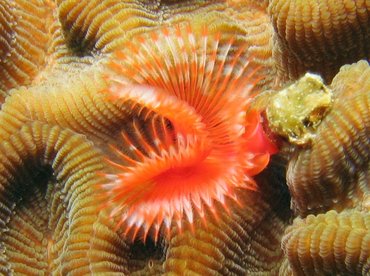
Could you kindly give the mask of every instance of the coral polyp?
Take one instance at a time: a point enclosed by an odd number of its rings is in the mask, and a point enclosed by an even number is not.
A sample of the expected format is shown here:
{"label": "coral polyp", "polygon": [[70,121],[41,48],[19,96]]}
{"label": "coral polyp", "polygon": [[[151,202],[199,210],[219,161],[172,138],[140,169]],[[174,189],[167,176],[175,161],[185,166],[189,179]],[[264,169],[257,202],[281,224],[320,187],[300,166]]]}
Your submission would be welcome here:
{"label": "coral polyp", "polygon": [[134,238],[140,233],[145,238],[151,232],[156,240],[162,225],[168,232],[173,221],[181,230],[184,217],[191,225],[195,216],[204,217],[205,207],[217,216],[214,201],[220,202],[226,209],[225,196],[238,201],[235,188],[257,189],[252,177],[266,167],[270,156],[276,149],[262,130],[259,112],[249,110],[255,83],[259,80],[253,77],[258,68],[248,68],[249,59],[245,54],[245,46],[234,44],[233,36],[224,38],[218,33],[214,34],[208,32],[207,28],[193,29],[188,23],[171,28],[166,27],[139,37],[122,49],[128,49],[116,53],[115,58],[109,64],[111,72],[105,76],[110,84],[107,91],[112,100],[123,101],[133,110],[133,114],[145,113],[145,124],[140,125],[136,119],[122,132],[123,150],[114,147],[115,152],[121,157],[122,162],[108,161],[118,169],[119,173],[107,174],[108,182],[100,186],[107,199],[103,207],[109,208],[111,217],[118,217],[118,226],[124,224],[127,234]]}

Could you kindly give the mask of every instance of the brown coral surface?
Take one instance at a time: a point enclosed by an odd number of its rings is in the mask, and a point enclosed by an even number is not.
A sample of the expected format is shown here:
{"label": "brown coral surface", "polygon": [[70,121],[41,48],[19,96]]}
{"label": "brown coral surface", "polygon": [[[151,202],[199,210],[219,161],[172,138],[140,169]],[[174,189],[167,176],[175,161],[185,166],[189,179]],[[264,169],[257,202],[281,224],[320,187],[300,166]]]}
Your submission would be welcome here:
{"label": "brown coral surface", "polygon": [[[0,104],[3,102],[10,89],[22,85],[30,85],[35,78],[46,64],[48,42],[50,38],[48,28],[51,17],[51,8],[44,1],[36,0],[21,0],[13,1],[5,0],[0,2],[0,91]],[[38,18],[43,18],[42,22]]]}
{"label": "brown coral surface", "polygon": [[[75,135],[70,131],[35,122],[26,124],[17,132],[1,142],[1,216],[1,235],[2,259],[7,261],[6,265],[1,269],[7,274],[11,272],[17,274],[38,275],[40,271],[58,273],[65,273],[65,271],[85,271],[89,264],[87,251],[81,254],[81,250],[89,247],[88,242],[93,230],[92,222],[96,221],[98,213],[92,196],[93,190],[90,185],[98,181],[95,171],[104,168],[101,159],[90,142],[80,135]],[[64,250],[68,254],[61,254]]]}
{"label": "brown coral surface", "polygon": [[369,251],[370,235],[370,216],[369,212],[360,212],[352,210],[337,214],[335,210],[316,216],[310,215],[304,219],[299,218],[293,221],[293,225],[288,228],[282,242],[282,246],[287,257],[288,264],[288,268],[285,272],[285,266],[282,266],[281,272],[288,275],[292,272],[296,275],[320,275],[325,274],[348,275],[368,275],[370,268],[370,255]]}
{"label": "brown coral surface", "polygon": [[275,31],[274,55],[281,80],[296,79],[308,71],[321,74],[326,81],[330,82],[341,66],[348,63],[352,63],[365,58],[370,58],[370,5],[369,1],[357,0],[341,0],[337,1],[325,0],[320,1],[312,0],[305,1],[291,0],[271,0],[269,6],[269,11]]}
{"label": "brown coral surface", "polygon": [[319,126],[315,136],[310,147],[300,151],[295,155],[289,165],[287,175],[288,185],[291,192],[293,205],[296,212],[302,215],[319,211],[326,211],[333,208],[339,211],[345,208],[357,208],[361,210],[369,210],[369,190],[370,164],[369,159],[370,141],[370,65],[365,61],[361,61],[356,64],[342,67],[340,71],[335,77],[331,85],[335,99],[331,110]]}
{"label": "brown coral surface", "polygon": [[280,275],[291,275],[335,274],[340,275],[367,275],[370,269],[369,244],[369,174],[370,170],[369,161],[370,139],[369,125],[370,95],[370,67],[368,62],[363,61],[357,63],[343,66],[333,80],[330,87],[333,89],[334,101],[332,108],[318,127],[316,134],[312,141],[305,149],[296,151],[288,166],[287,177],[287,183],[291,193],[293,210],[300,216],[304,217],[309,214],[305,219],[297,218],[287,230],[282,240],[282,246],[287,258],[283,263],[280,269]]}

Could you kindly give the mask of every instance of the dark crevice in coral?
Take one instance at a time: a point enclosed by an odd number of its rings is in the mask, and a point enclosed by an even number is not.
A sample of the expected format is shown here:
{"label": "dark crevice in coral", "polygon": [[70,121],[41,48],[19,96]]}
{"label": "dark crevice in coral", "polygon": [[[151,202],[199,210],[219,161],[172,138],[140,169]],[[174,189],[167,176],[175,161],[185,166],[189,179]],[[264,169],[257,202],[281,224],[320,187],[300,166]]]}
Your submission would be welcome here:
{"label": "dark crevice in coral", "polygon": [[[25,162],[25,167],[16,169],[21,172],[1,195],[8,199],[6,201],[2,200],[9,212],[7,217],[1,216],[0,220],[7,222],[0,226],[0,232],[3,232],[0,238],[0,242],[3,248],[4,256],[7,260],[10,269],[15,270],[19,272],[19,268],[23,266],[28,272],[33,271],[50,271],[48,260],[48,248],[46,242],[50,231],[49,226],[49,210],[47,200],[47,195],[50,185],[54,185],[53,171],[51,166],[35,166],[30,162]],[[29,254],[30,250],[34,251],[34,257]],[[2,261],[0,255],[0,262]]]}
{"label": "dark crevice in coral", "polygon": [[15,32],[16,20],[11,12],[12,12],[12,9],[10,4],[6,2],[2,3],[1,1],[0,6],[0,60],[0,64],[6,62],[10,53],[13,38],[14,40],[15,38]]}
{"label": "dark crevice in coral", "polygon": [[282,154],[272,155],[270,162],[268,166],[263,172],[256,176],[256,180],[259,186],[260,193],[263,195],[268,195],[266,201],[270,206],[271,210],[275,210],[275,215],[280,218],[280,220],[288,223],[292,221],[293,213],[291,209],[291,198],[289,190],[287,185],[286,178],[287,164],[288,160],[286,156]]}
{"label": "dark crevice in coral", "polygon": [[80,37],[76,37],[65,31],[64,35],[66,39],[67,46],[72,52],[75,56],[80,57],[92,57],[97,55],[99,51],[95,49],[95,43],[94,41],[86,40]]}
{"label": "dark crevice in coral", "polygon": [[19,178],[14,180],[14,184],[9,185],[9,189],[6,192],[11,200],[16,204],[32,200],[33,194],[33,190],[37,189],[44,195],[47,189],[47,185],[53,177],[53,171],[51,166],[47,165],[36,169],[34,168],[19,168],[19,172],[23,170],[24,174],[20,173],[18,174]]}
{"label": "dark crevice in coral", "polygon": [[130,254],[139,260],[144,260],[150,258],[157,259],[161,259],[163,252],[161,243],[157,243],[157,245],[149,236],[144,243],[143,241],[139,240],[135,241],[131,246]]}
{"label": "dark crevice in coral", "polygon": [[90,40],[86,39],[86,33],[82,29],[74,27],[72,22],[65,21],[61,18],[59,18],[62,25],[63,36],[67,47],[76,57],[91,57],[97,55],[98,51],[95,47],[96,41],[90,39]]}
{"label": "dark crevice in coral", "polygon": [[[204,4],[202,5],[209,4],[210,2],[210,1],[205,0],[201,1],[187,0],[160,0],[157,2],[159,2],[161,6],[168,6],[177,5],[181,5],[185,6],[194,5],[195,3],[199,5],[200,4]],[[220,1],[213,0],[212,3],[223,2],[219,0]]]}
{"label": "dark crevice in coral", "polygon": [[157,244],[149,235],[144,242],[138,239],[134,241],[130,248],[129,254],[130,258],[129,267],[131,267],[131,272],[136,272],[136,274],[148,273],[152,270],[155,270],[155,266],[161,265],[165,260],[167,246],[165,240],[160,238]]}

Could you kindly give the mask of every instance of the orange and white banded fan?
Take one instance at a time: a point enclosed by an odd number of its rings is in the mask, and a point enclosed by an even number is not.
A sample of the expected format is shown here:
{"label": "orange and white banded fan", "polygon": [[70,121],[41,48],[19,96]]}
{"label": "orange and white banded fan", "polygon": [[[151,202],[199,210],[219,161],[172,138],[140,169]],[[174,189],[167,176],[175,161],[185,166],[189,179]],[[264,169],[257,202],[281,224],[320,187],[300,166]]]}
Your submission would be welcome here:
{"label": "orange and white banded fan", "polygon": [[251,68],[250,61],[246,56],[246,47],[239,47],[232,38],[223,38],[221,34],[209,34],[205,27],[197,31],[192,28],[190,23],[173,27],[165,27],[138,37],[126,45],[122,51],[117,52],[110,63],[106,78],[109,84],[107,92],[111,100],[128,102],[136,113],[143,109],[149,110],[144,123],[134,119],[131,126],[122,131],[122,150],[112,147],[122,162],[107,161],[117,169],[118,173],[106,175],[107,182],[99,186],[99,190],[106,199],[103,208],[108,208],[110,215],[119,221],[117,227],[122,227],[124,233],[133,239],[139,235],[145,240],[149,233],[156,241],[161,230],[169,232],[172,223],[176,223],[179,229],[186,222],[192,225],[195,215],[204,218],[206,208],[218,216],[214,203],[219,202],[227,209],[225,198],[229,197],[237,201],[236,188],[257,189],[252,177],[264,169],[269,161],[269,156],[277,150],[263,131],[258,112],[249,110],[252,97],[252,90],[258,80],[255,76],[256,68]]}

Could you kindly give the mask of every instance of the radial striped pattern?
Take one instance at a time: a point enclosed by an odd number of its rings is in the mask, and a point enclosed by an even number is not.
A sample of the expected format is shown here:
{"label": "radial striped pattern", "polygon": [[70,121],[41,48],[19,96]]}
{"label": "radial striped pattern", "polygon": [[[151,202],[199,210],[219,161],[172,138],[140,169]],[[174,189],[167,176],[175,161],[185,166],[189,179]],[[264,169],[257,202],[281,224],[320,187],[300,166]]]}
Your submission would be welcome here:
{"label": "radial striped pattern", "polygon": [[280,77],[282,81],[293,80],[298,78],[308,71],[315,73],[319,73],[329,83],[342,65],[356,62],[361,59],[370,58],[370,20],[369,15],[370,9],[370,5],[369,1],[357,0],[342,0],[336,1],[326,0],[318,1],[314,0],[302,1],[291,0],[287,1],[283,0],[272,0],[269,5],[269,11],[275,31],[275,41],[273,51],[274,56]]}
{"label": "radial striped pattern", "polygon": [[369,273],[370,265],[369,242],[370,244],[370,217],[369,213],[350,210],[339,214],[333,211],[315,216],[311,215],[304,219],[299,219],[294,220],[293,225],[288,228],[282,242],[282,246],[289,262],[288,266],[283,266],[280,272],[284,272],[284,276],[292,273],[300,275],[335,274],[342,275],[366,275]]}
{"label": "radial striped pattern", "polygon": [[[108,175],[109,181],[101,187],[108,197],[104,207],[112,208],[111,217],[120,216],[120,224],[128,225],[127,232],[133,228],[132,236],[134,239],[140,231],[145,238],[152,228],[156,238],[163,223],[169,231],[173,219],[180,227],[183,217],[192,225],[195,210],[198,215],[204,217],[204,206],[213,210],[213,201],[225,203],[225,196],[237,199],[234,188],[239,187],[256,189],[251,176],[261,171],[268,163],[270,151],[275,151],[263,132],[258,112],[246,112],[253,95],[251,91],[257,80],[252,77],[258,69],[249,67],[249,61],[245,53],[245,46],[234,44],[234,37],[222,37],[220,33],[210,34],[205,26],[195,31],[189,23],[171,28],[164,27],[159,30],[139,37],[125,47],[126,51],[117,52],[109,66],[115,73],[107,74],[106,78],[112,83],[107,90],[108,95],[123,102],[133,101],[133,111],[139,106],[153,112],[142,131],[134,122],[132,134],[123,132],[123,149],[129,149],[129,153],[117,151],[126,164],[113,163],[121,172],[116,175]],[[158,128],[152,116],[165,117],[170,123],[174,133],[168,133],[166,124]],[[141,132],[148,133],[147,139]]]}
{"label": "radial striped pattern", "polygon": [[[8,93],[9,89],[23,85],[29,85],[35,78],[46,64],[47,53],[47,49],[50,37],[49,32],[49,28],[51,17],[51,9],[43,0],[20,0],[14,1],[4,0],[0,2],[0,98],[1,104]],[[38,18],[43,18],[42,22]]]}

